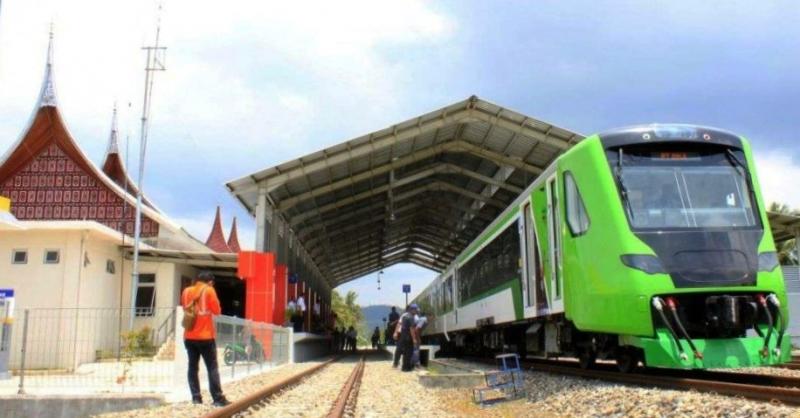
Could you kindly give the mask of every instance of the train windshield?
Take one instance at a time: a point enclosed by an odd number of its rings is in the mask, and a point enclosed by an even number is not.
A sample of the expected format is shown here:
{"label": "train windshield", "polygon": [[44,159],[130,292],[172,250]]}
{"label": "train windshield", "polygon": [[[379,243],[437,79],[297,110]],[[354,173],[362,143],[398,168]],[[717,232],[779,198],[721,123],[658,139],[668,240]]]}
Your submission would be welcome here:
{"label": "train windshield", "polygon": [[608,152],[621,192],[621,197],[631,225],[635,229],[667,229],[753,227],[759,225],[753,203],[748,171],[742,151],[719,147],[701,148],[689,150],[650,145],[646,147],[635,146],[620,148]]}

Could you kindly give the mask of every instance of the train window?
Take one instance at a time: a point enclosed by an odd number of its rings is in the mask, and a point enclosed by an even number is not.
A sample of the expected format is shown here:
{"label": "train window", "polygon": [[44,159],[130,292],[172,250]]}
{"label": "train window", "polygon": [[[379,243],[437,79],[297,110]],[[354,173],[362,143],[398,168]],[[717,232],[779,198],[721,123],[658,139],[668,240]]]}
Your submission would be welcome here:
{"label": "train window", "polygon": [[564,182],[565,186],[567,222],[570,230],[573,236],[579,236],[584,234],[589,228],[590,222],[587,212],[576,183],[570,171],[564,172]]}
{"label": "train window", "polygon": [[679,149],[648,143],[646,147],[627,147],[623,150],[614,150],[606,153],[616,177],[621,199],[632,227],[637,230],[648,229],[661,230],[666,229],[754,227],[760,224],[750,186],[743,152],[714,146],[687,145]]}
{"label": "train window", "polygon": [[453,277],[451,274],[444,282],[443,290],[442,294],[442,304],[441,313],[445,313],[450,311],[453,307]]}
{"label": "train window", "polygon": [[460,268],[458,272],[459,279],[458,283],[459,297],[459,303],[463,304],[509,281],[519,277],[519,265],[517,261],[521,256],[521,252],[517,220],[504,230]]}

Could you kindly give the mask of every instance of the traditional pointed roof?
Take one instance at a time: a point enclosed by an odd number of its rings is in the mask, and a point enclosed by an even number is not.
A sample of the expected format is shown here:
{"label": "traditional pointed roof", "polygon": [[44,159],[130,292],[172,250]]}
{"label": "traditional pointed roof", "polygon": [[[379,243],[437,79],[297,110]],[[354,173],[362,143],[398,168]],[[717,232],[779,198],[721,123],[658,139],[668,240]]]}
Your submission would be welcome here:
{"label": "traditional pointed roof", "polygon": [[222,227],[220,207],[217,205],[216,213],[212,229],[205,244],[206,246],[216,252],[223,253],[231,253],[231,250],[226,242]]}
{"label": "traditional pointed roof", "polygon": [[22,136],[0,160],[0,180],[7,178],[21,168],[42,151],[46,147],[54,143],[58,146],[82,169],[91,173],[93,166],[76,144],[69,133],[57,107],[56,91],[54,80],[53,41],[53,32],[51,26],[44,77],[35,109],[29,124],[28,128]]}
{"label": "traditional pointed roof", "polygon": [[232,253],[240,253],[241,249],[238,238],[237,222],[237,218],[235,216],[233,219],[232,225],[227,244]]}
{"label": "traditional pointed roof", "polygon": [[[68,130],[57,106],[56,91],[54,79],[53,36],[51,29],[44,76],[40,93],[28,124],[19,138],[0,158],[0,193],[7,195],[15,202],[16,217],[21,221],[85,220],[99,222],[124,233],[129,233],[128,224],[133,224],[133,213],[124,209],[134,207],[137,199],[125,190],[96,166],[80,148]],[[142,205],[143,235],[157,241],[159,247],[184,250],[207,251],[206,247],[173,221],[149,205]]]}
{"label": "traditional pointed roof", "polygon": [[[128,175],[119,150],[117,122],[117,109],[115,104],[113,111],[111,129],[107,150],[104,162],[102,166],[102,171],[119,186],[132,196],[136,197],[138,193],[138,189]],[[159,210],[144,196],[142,198],[144,204],[155,210]]]}

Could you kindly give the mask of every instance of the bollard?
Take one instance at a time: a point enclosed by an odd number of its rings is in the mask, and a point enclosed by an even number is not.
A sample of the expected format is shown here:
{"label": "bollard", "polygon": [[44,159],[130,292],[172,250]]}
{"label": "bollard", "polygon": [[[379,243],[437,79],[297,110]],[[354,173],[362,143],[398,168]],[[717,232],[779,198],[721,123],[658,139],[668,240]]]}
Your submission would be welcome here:
{"label": "bollard", "polygon": [[24,386],[26,354],[27,348],[28,323],[29,317],[29,310],[25,308],[24,315],[23,323],[22,346],[21,351],[20,378],[18,393],[20,396],[25,394]]}

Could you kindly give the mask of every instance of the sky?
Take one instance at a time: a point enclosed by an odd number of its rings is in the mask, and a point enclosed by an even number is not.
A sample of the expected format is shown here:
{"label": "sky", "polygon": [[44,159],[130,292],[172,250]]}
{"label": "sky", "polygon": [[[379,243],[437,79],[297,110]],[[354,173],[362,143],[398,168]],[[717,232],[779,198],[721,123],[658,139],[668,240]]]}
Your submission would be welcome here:
{"label": "sky", "polygon": [[[795,1],[523,1],[489,2],[467,1],[241,1],[227,2],[163,0],[161,15],[161,44],[167,46],[166,72],[156,74],[144,191],[165,212],[202,240],[208,235],[216,205],[222,206],[226,229],[235,215],[239,218],[241,241],[246,248],[254,245],[254,221],[224,188],[225,182],[445,106],[474,95],[508,108],[584,134],[637,123],[680,122],[717,126],[748,136],[753,146],[765,199],[800,207],[800,189],[787,181],[800,177],[800,153],[794,135],[800,114],[800,4]],[[112,107],[119,105],[121,138],[130,137],[130,154],[137,155],[145,60],[141,47],[154,41],[158,1],[149,0],[4,0],[0,12],[0,153],[4,153],[24,130],[36,101],[43,71],[50,22],[55,30],[55,80],[60,109],[73,135],[87,154],[100,164],[107,143]],[[402,283],[411,283],[413,297],[436,273],[407,264],[386,269],[379,292],[376,273],[339,288],[359,291],[361,304],[403,304]],[[128,168],[137,169],[133,157]]]}

